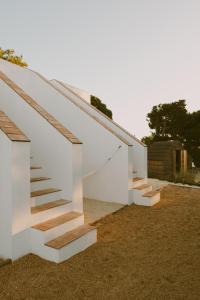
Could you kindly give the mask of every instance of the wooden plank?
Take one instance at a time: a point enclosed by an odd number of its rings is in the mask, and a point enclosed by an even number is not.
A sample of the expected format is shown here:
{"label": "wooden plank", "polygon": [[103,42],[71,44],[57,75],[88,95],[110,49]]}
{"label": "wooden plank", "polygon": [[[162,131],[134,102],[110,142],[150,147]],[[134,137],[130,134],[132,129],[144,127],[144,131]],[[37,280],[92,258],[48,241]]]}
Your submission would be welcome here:
{"label": "wooden plank", "polygon": [[94,226],[86,225],[82,225],[77,228],[62,235],[57,238],[46,243],[44,244],[47,246],[56,249],[60,249],[67,245],[68,244],[86,234],[91,231],[95,229],[95,227]]}
{"label": "wooden plank", "polygon": [[160,191],[156,190],[152,191],[151,191],[144,194],[143,197],[152,197],[160,193]]}
{"label": "wooden plank", "polygon": [[[0,70],[0,79],[3,81],[16,93],[27,103],[43,117],[48,122],[56,129],[66,138],[73,144],[82,144],[75,135],[74,135],[67,129],[61,124],[51,115],[32,98],[21,88],[13,81],[9,78],[2,72]],[[0,120],[1,122],[1,117],[3,121],[4,120],[4,116],[0,116]],[[73,138],[70,137],[73,136]]]}
{"label": "wooden plank", "polygon": [[38,166],[31,166],[30,169],[33,170],[42,169],[42,167]]}
{"label": "wooden plank", "polygon": [[43,211],[64,205],[71,203],[71,201],[62,199],[60,199],[55,201],[54,201],[40,205],[32,207],[31,208],[31,213],[34,214],[39,213]]}
{"label": "wooden plank", "polygon": [[150,186],[152,185],[146,184],[139,186],[132,189],[141,190],[151,187]]}
{"label": "wooden plank", "polygon": [[30,181],[31,183],[43,181],[49,180],[52,178],[44,177],[34,177],[30,179]]}
{"label": "wooden plank", "polygon": [[53,193],[61,191],[60,189],[52,188],[47,188],[49,189],[45,189],[31,192],[31,197],[35,197],[42,196],[44,195]]}
{"label": "wooden plank", "polygon": [[63,224],[67,222],[77,218],[83,215],[83,214],[77,212],[71,211],[73,212],[66,213],[62,215],[52,219],[46,221],[36,225],[32,226],[32,228],[43,231],[46,231],[53,228]]}
{"label": "wooden plank", "polygon": [[14,122],[12,122],[4,112],[0,111],[0,128],[8,138],[12,141],[26,142],[30,142],[30,141],[25,135],[16,125]]}
{"label": "wooden plank", "polygon": [[131,180],[134,182],[136,182],[140,180],[141,180],[145,179],[140,177],[136,177]]}

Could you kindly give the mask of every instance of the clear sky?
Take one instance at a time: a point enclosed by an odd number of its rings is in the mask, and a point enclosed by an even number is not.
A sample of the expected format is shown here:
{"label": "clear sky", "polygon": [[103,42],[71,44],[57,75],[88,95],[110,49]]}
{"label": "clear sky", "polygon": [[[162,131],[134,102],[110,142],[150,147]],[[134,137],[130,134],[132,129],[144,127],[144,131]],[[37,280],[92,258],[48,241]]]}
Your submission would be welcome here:
{"label": "clear sky", "polygon": [[140,138],[149,133],[146,116],[153,106],[162,102],[170,102],[180,99],[186,99],[190,111],[200,109],[200,0],[12,0],[8,1],[0,0],[0,48],[14,48],[18,54],[22,54],[31,68],[41,73],[50,79],[55,78],[84,89],[99,97],[112,109],[115,120]]}

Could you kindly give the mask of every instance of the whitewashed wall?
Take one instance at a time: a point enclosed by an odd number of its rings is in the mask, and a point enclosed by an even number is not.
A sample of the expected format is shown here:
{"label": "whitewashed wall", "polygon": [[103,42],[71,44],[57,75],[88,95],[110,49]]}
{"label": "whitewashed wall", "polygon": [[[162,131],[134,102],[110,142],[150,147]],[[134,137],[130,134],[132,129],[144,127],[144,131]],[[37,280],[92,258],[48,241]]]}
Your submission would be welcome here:
{"label": "whitewashed wall", "polygon": [[[11,119],[31,140],[31,155],[37,163],[39,165],[43,168],[43,175],[52,178],[52,187],[62,189],[61,196],[62,198],[74,201],[75,206],[74,208],[82,211],[82,158],[81,154],[82,148],[82,144],[72,144],[27,103],[2,81],[0,81],[0,109],[6,113]],[[0,60],[0,70],[2,65]]]}
{"label": "whitewashed wall", "polygon": [[[113,153],[118,147],[120,144],[122,147],[121,152],[125,152],[124,155],[128,158],[128,146],[86,114],[82,112],[82,110],[68,100],[51,86],[32,71],[8,63],[0,60],[0,69],[12,80],[17,84],[40,104],[45,109],[66,127],[76,135],[83,143],[83,175],[99,168]],[[96,194],[90,193],[88,186],[93,183],[93,178],[88,178],[84,188],[86,195],[90,198],[94,197],[101,200],[119,202],[128,201],[127,197],[128,181],[128,172],[127,167],[128,163],[122,165],[119,161],[115,161],[117,165],[114,167],[110,166],[107,170],[108,187],[109,191],[106,197],[104,189],[105,186],[99,181],[98,185],[99,189]],[[53,143],[48,141],[51,134],[46,138],[44,144],[48,143],[48,146],[43,145],[45,149],[41,157],[41,164],[45,159],[45,153],[50,146],[56,151],[56,149],[61,153],[66,152],[64,147],[58,147],[57,139],[52,137]],[[118,187],[112,179],[114,174],[117,174],[118,178]],[[57,164],[61,167],[62,161],[58,154]],[[37,134],[42,136],[43,126],[44,125],[40,124],[40,132]],[[21,121],[21,127],[23,130],[24,125]],[[27,134],[33,140],[34,140],[28,132]],[[34,115],[34,123],[37,117]],[[124,178],[124,174],[126,174],[126,178]],[[48,163],[44,165],[47,167]]]}
{"label": "whitewashed wall", "polygon": [[[133,171],[136,172],[133,176],[147,177],[147,147],[143,144],[136,138],[130,135],[127,131],[122,129],[118,124],[112,121],[106,116],[83,99],[85,98],[80,96],[82,95],[78,92],[76,96],[76,91],[75,89],[71,89],[69,85],[64,83],[60,84],[57,80],[51,80],[51,82],[54,86],[58,88],[63,92],[71,99],[76,103],[82,107],[87,111],[93,116],[97,118],[102,122],[104,123],[117,134],[121,136],[132,144],[133,146],[132,151],[133,149]],[[62,87],[64,85],[66,88]],[[133,119],[133,123],[134,125],[134,121]]]}
{"label": "whitewashed wall", "polygon": [[6,135],[0,130],[0,189],[1,194],[0,209],[0,257],[15,259],[30,252],[29,232],[31,216],[30,207],[30,142],[11,142]]}

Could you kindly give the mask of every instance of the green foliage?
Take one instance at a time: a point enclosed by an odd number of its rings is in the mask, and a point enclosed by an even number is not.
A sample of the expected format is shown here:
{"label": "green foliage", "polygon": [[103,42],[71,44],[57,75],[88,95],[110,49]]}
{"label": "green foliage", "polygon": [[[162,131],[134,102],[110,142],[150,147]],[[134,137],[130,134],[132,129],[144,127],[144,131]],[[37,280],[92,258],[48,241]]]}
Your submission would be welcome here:
{"label": "green foliage", "polygon": [[183,131],[183,126],[182,126],[186,121],[187,117],[187,113],[186,104],[185,100],[179,100],[179,101],[171,103],[164,104],[160,104],[157,106],[153,106],[152,110],[147,116],[147,120],[150,128],[155,130],[155,136],[161,137],[165,137],[167,139],[179,139],[181,135],[182,137]]}
{"label": "green foliage", "polygon": [[18,65],[23,67],[27,67],[28,66],[26,62],[23,60],[23,56],[19,56],[15,55],[15,51],[12,49],[2,50],[4,49],[0,48],[0,58],[1,58],[10,62]]}
{"label": "green foliage", "polygon": [[142,141],[148,145],[154,141],[171,140],[177,140],[181,142],[185,147],[188,151],[191,156],[196,167],[200,167],[200,110],[196,112],[190,113],[187,111],[186,104],[185,100],[180,100],[175,102],[164,104],[160,104],[157,106],[153,106],[152,110],[147,116],[147,120],[150,128],[154,130],[149,137],[144,137]]}
{"label": "green foliage", "polygon": [[142,142],[148,146],[153,142],[155,141],[155,134],[153,133],[152,132],[150,136],[146,136],[141,139]]}
{"label": "green foliage", "polygon": [[91,96],[91,105],[93,105],[95,107],[110,118],[111,120],[112,118],[112,111],[108,109],[106,105],[98,98],[92,95]]}

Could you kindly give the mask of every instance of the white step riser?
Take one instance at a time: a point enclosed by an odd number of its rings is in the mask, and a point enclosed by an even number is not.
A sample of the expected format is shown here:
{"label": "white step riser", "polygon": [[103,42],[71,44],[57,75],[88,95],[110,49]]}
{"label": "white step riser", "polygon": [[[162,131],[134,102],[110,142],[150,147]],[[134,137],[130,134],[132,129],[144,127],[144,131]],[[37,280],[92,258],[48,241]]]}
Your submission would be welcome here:
{"label": "white step riser", "polygon": [[31,206],[34,206],[47,203],[53,201],[58,200],[62,198],[61,196],[61,192],[60,191],[58,192],[51,193],[41,196],[35,197],[31,197]]}
{"label": "white step riser", "polygon": [[32,226],[46,221],[50,219],[54,218],[71,211],[73,210],[73,205],[72,203],[68,203],[68,204],[52,208],[45,211],[34,214],[31,215],[31,224]]}
{"label": "white step riser", "polygon": [[147,179],[145,178],[146,179],[139,180],[135,182],[133,182],[132,187],[135,188],[145,184],[147,184]]}
{"label": "white step riser", "polygon": [[135,199],[140,198],[146,193],[152,191],[152,186],[150,186],[144,189],[140,190],[133,189],[134,198],[137,198]]}
{"label": "white step riser", "polygon": [[152,206],[159,202],[160,200],[160,193],[157,194],[151,197],[142,197],[142,198],[140,201],[136,201],[135,204],[145,206]]}
{"label": "white step riser", "polygon": [[32,252],[47,260],[52,261],[58,263],[62,262],[79,253],[83,251],[95,243],[96,243],[97,239],[97,234],[96,229],[94,229],[78,239],[77,239],[64,247],[60,249],[54,249],[50,247],[45,246],[45,245],[39,249],[38,253]]}
{"label": "white step riser", "polygon": [[46,173],[45,175],[45,171],[42,169],[32,169],[30,170],[31,178],[34,177],[48,177]]}
{"label": "white step riser", "polygon": [[50,188],[55,185],[53,184],[52,180],[41,180],[43,181],[32,182],[31,185],[31,191],[35,191],[45,189]]}
{"label": "white step riser", "polygon": [[42,231],[32,228],[31,229],[31,240],[32,248],[36,247],[35,248],[35,250],[42,245],[47,242],[58,237],[59,236],[65,234],[65,233],[74,229],[84,224],[84,216],[80,216],[73,220],[67,222],[56,227],[46,231]]}

